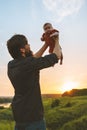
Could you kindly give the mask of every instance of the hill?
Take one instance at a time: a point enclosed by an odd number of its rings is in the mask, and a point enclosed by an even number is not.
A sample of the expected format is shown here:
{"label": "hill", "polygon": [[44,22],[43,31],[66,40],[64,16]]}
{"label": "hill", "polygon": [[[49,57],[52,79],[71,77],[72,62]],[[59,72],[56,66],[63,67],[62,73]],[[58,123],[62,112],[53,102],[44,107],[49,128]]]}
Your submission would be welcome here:
{"label": "hill", "polygon": [[71,91],[67,91],[62,94],[62,96],[83,96],[87,95],[87,89],[72,89]]}
{"label": "hill", "polygon": [[57,99],[46,99],[44,101],[45,112],[45,116],[47,124],[47,128],[49,128],[46,130],[87,130],[87,96],[77,96],[75,97],[62,97],[58,98],[59,102],[60,100],[59,104],[52,108],[51,106],[52,102],[55,102],[53,101]]}
{"label": "hill", "polygon": [[5,103],[11,103],[12,101],[12,97],[0,97],[0,104]]}

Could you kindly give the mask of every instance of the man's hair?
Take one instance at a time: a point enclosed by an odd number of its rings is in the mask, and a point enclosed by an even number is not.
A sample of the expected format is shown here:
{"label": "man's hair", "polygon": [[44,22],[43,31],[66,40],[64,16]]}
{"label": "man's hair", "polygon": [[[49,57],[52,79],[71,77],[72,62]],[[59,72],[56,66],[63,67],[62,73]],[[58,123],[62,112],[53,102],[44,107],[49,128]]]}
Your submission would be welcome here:
{"label": "man's hair", "polygon": [[10,54],[14,59],[16,59],[20,57],[21,57],[21,55],[20,48],[24,48],[25,45],[28,44],[27,38],[23,35],[19,34],[17,34],[13,36],[7,41],[7,47]]}
{"label": "man's hair", "polygon": [[48,24],[52,26],[52,24],[50,23],[45,23],[43,26],[43,28],[48,25]]}

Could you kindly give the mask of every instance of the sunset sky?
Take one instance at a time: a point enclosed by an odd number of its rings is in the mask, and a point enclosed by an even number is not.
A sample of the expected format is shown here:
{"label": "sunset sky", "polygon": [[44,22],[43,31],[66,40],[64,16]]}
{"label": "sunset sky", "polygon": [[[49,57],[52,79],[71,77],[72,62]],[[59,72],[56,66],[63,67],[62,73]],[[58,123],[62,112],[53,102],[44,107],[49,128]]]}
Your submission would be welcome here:
{"label": "sunset sky", "polygon": [[[0,0],[0,96],[12,96],[14,95],[14,91],[12,86],[7,76],[7,63],[12,59],[7,50],[6,43],[6,42],[12,35],[17,34],[23,34],[27,37],[32,50],[35,52],[44,44],[40,40],[43,31],[42,27],[44,23],[49,22],[53,24],[54,28],[58,29],[60,32],[60,44],[62,47],[64,58],[63,65],[59,65],[59,63],[54,66],[47,69],[41,70],[40,85],[41,83],[41,92],[44,93],[59,93],[74,88],[87,88],[87,35],[87,0]],[[48,49],[45,54],[44,55],[48,54]]]}

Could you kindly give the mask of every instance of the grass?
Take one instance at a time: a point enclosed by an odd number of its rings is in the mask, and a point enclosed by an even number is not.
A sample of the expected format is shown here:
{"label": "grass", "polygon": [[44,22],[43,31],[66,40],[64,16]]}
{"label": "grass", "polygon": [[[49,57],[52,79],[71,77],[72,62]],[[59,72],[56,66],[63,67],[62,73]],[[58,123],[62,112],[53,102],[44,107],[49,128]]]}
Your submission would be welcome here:
{"label": "grass", "polygon": [[0,123],[0,130],[14,130],[14,122],[13,121],[5,120],[1,120]]}
{"label": "grass", "polygon": [[[56,99],[50,98],[43,98],[44,107],[45,111],[45,117],[47,126],[47,130],[87,130],[87,96],[79,96],[75,97],[61,97],[57,99],[60,100],[59,104],[57,104],[59,105],[52,108],[51,106],[52,102]],[[0,130],[14,130],[14,123],[11,110],[10,108],[6,109],[0,109]]]}
{"label": "grass", "polygon": [[[45,110],[45,114],[47,126],[49,130],[55,130],[53,129],[58,130],[87,130],[87,96],[81,96],[77,97],[63,97],[59,98],[60,102],[59,106],[52,108],[51,109],[51,104],[53,99],[50,99],[46,101],[46,98],[44,101]],[[70,105],[68,108],[66,104],[69,103]],[[82,129],[83,128],[85,129]]]}
{"label": "grass", "polygon": [[80,118],[72,120],[71,122],[65,123],[61,129],[59,130],[86,130],[87,128],[87,115],[85,116],[81,116]]}
{"label": "grass", "polygon": [[4,109],[0,109],[0,130],[14,130],[14,121],[13,120],[11,108],[6,108]]}

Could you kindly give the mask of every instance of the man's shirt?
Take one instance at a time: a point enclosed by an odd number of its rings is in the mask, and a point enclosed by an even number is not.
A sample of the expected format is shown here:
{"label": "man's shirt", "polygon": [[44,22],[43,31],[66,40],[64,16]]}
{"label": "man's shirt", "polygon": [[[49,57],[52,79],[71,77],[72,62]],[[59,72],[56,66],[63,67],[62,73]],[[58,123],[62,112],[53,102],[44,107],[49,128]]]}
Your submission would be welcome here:
{"label": "man's shirt", "polygon": [[39,70],[52,66],[56,63],[58,62],[58,58],[57,58],[56,54],[51,54],[43,57],[37,58],[31,56],[26,58],[24,57],[10,61],[8,64],[8,76],[14,88],[15,92],[15,94],[12,103],[12,108],[13,114],[15,121],[19,123],[26,122],[30,122],[37,121],[43,119],[44,113],[42,101],[41,96],[40,86],[39,81]]}

